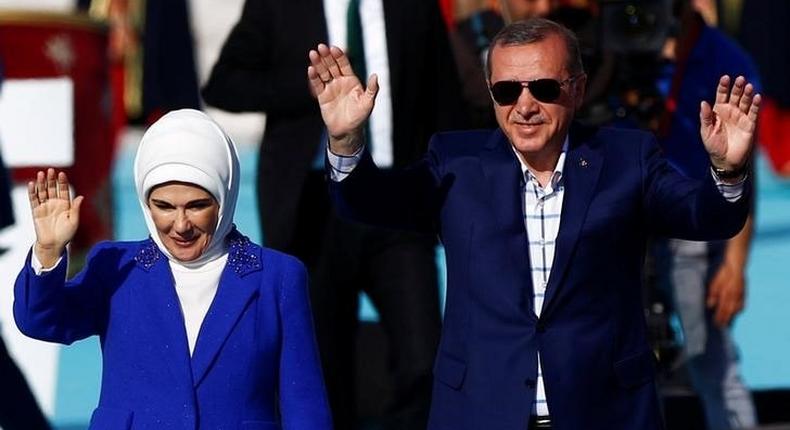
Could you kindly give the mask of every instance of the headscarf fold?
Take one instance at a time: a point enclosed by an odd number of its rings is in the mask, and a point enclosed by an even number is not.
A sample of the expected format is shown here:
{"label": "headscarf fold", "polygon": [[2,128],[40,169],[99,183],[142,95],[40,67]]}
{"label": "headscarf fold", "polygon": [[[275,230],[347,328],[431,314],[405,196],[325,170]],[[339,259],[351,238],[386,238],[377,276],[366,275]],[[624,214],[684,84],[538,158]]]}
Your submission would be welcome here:
{"label": "headscarf fold", "polygon": [[[183,109],[167,113],[150,127],[141,140],[134,163],[134,177],[137,194],[152,239],[171,262],[190,268],[199,267],[222,256],[226,251],[225,237],[233,230],[233,217],[238,197],[240,167],[237,153],[234,143],[215,121],[202,112],[191,109]],[[163,244],[155,227],[148,204],[148,197],[153,187],[172,181],[194,184],[203,188],[215,198],[219,205],[219,216],[216,229],[206,250],[196,260],[185,262],[175,259]]]}

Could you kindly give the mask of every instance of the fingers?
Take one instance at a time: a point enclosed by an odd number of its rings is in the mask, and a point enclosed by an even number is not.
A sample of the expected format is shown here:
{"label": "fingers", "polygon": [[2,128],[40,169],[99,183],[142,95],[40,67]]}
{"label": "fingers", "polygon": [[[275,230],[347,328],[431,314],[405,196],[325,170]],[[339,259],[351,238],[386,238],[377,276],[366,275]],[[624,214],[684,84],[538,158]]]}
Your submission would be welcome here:
{"label": "fingers", "polygon": [[717,87],[715,101],[716,104],[722,103],[726,103],[728,99],[729,88],[730,84],[730,77],[727,75],[723,75],[720,79]]}
{"label": "fingers", "polygon": [[48,198],[58,198],[57,191],[57,183],[55,171],[53,168],[48,168],[46,175],[46,182],[47,194]]}
{"label": "fingers", "polygon": [[79,225],[79,214],[82,202],[84,201],[84,196],[77,196],[72,202],[69,216],[72,218],[75,225]]}
{"label": "fingers", "polygon": [[[716,93],[716,104],[727,103],[748,115],[749,119],[753,122],[757,120],[761,99],[760,95],[755,93],[754,87],[750,82],[749,84],[743,76],[737,76],[730,90],[730,77],[725,75],[720,78]],[[704,118],[701,111],[701,119]]]}
{"label": "fingers", "polygon": [[722,283],[715,279],[709,286],[706,301],[706,306],[712,309],[718,304],[719,300],[720,292],[722,288]]}
{"label": "fingers", "polygon": [[325,88],[325,84],[321,79],[315,67],[311,65],[312,66],[308,66],[307,74],[308,76],[308,81],[310,85],[312,94],[317,97],[318,95],[322,93]]}
{"label": "fingers", "polygon": [[40,203],[46,202],[48,195],[47,197],[46,178],[44,171],[38,171],[36,181],[37,197]]}
{"label": "fingers", "polygon": [[749,118],[752,122],[756,122],[758,116],[759,108],[762,98],[760,94],[758,94],[753,97],[748,113]]}
{"label": "fingers", "polygon": [[30,203],[31,209],[35,209],[36,207],[40,205],[38,196],[36,188],[36,182],[30,180],[27,185],[29,201]]}
{"label": "fingers", "polygon": [[55,169],[49,168],[46,172],[42,171],[37,171],[36,180],[28,182],[27,186],[28,190],[28,196],[32,209],[51,199],[60,199],[70,201],[70,189],[68,179],[65,172],[60,172],[56,174]]}
{"label": "fingers", "polygon": [[68,180],[67,176],[65,172],[61,172],[58,174],[57,187],[57,192],[60,199],[71,200],[70,191]]}
{"label": "fingers", "polygon": [[735,297],[723,297],[720,301],[720,303],[714,315],[714,322],[718,327],[727,327],[738,312],[739,313],[743,308],[743,302]]}
{"label": "fingers", "polygon": [[311,50],[309,53],[310,65],[314,68],[316,73],[322,82],[327,82],[331,80],[331,75],[319,52],[315,50]]}
{"label": "fingers", "polygon": [[314,68],[315,72],[322,82],[326,83],[337,77],[346,76],[355,76],[349,60],[346,54],[339,48],[335,46],[328,46],[324,44],[319,44],[316,49],[309,51],[310,66]]}
{"label": "fingers", "polygon": [[[318,48],[318,52],[322,61],[329,73],[331,77],[336,77],[343,76],[339,65],[336,59],[331,52],[331,48],[325,45],[319,43]],[[337,49],[339,52],[339,48],[334,48]]]}
{"label": "fingers", "polygon": [[351,66],[350,61],[343,51],[339,48],[333,45],[330,49],[330,54],[334,59],[338,66],[342,75],[350,76],[354,74],[353,70]]}
{"label": "fingers", "polygon": [[702,100],[700,107],[700,119],[701,127],[706,136],[710,133],[710,129],[713,127],[715,119],[711,106],[706,102]]}
{"label": "fingers", "polygon": [[319,44],[316,49],[309,52],[309,57],[311,65],[324,83],[328,82],[335,78],[343,76],[353,76],[353,71],[351,68],[350,63],[346,55],[339,48],[332,46],[331,48],[324,44]]}
{"label": "fingers", "polygon": [[739,106],[746,84],[746,79],[742,76],[738,76],[735,80],[734,84],[730,93],[729,100],[729,104],[737,108]]}
{"label": "fingers", "polygon": [[747,83],[744,88],[743,93],[741,97],[738,105],[738,109],[744,113],[748,114],[750,106],[752,102],[754,94],[754,88],[751,83]]}

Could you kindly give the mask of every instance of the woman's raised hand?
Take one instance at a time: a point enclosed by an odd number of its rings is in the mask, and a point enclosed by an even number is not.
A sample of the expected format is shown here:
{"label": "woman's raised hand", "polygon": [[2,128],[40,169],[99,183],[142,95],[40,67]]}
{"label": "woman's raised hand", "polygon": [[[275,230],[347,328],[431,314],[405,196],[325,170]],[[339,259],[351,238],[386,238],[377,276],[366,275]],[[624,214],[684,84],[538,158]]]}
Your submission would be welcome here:
{"label": "woman's raised hand", "polygon": [[28,194],[35,228],[36,238],[34,249],[36,256],[45,268],[53,267],[67,245],[75,235],[79,222],[79,209],[83,199],[82,195],[71,200],[68,178],[64,172],[56,174],[54,168],[49,168],[47,172],[39,171],[35,181],[28,182]]}

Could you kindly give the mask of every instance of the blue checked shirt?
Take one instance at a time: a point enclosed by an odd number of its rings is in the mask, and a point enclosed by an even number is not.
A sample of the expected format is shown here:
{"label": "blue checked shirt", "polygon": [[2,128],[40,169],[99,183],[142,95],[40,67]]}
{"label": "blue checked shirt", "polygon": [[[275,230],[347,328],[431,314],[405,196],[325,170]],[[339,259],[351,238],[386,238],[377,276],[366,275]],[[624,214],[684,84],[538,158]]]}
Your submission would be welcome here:
{"label": "blue checked shirt", "polygon": [[[564,194],[563,173],[568,143],[567,137],[560,156],[548,183],[543,188],[517,153],[524,178],[522,184],[525,226],[529,240],[529,252],[533,290],[533,308],[536,315],[540,317],[547,286],[551,272],[555,251],[555,243],[559,228]],[[538,373],[536,391],[536,397],[532,407],[532,414],[540,416],[549,415],[542,372],[542,363],[538,352]]]}

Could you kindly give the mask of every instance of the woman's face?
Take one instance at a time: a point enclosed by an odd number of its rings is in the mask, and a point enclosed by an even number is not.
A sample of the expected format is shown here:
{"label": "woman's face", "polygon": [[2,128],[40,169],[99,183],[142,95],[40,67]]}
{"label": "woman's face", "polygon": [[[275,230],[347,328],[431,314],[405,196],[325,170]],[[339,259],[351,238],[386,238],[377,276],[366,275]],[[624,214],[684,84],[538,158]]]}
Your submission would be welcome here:
{"label": "woman's face", "polygon": [[204,189],[192,184],[176,182],[170,182],[156,187],[149,193],[148,206],[158,234],[162,242],[172,256],[181,261],[188,262],[196,259],[202,255],[208,247],[218,223],[219,205],[212,195]]}

